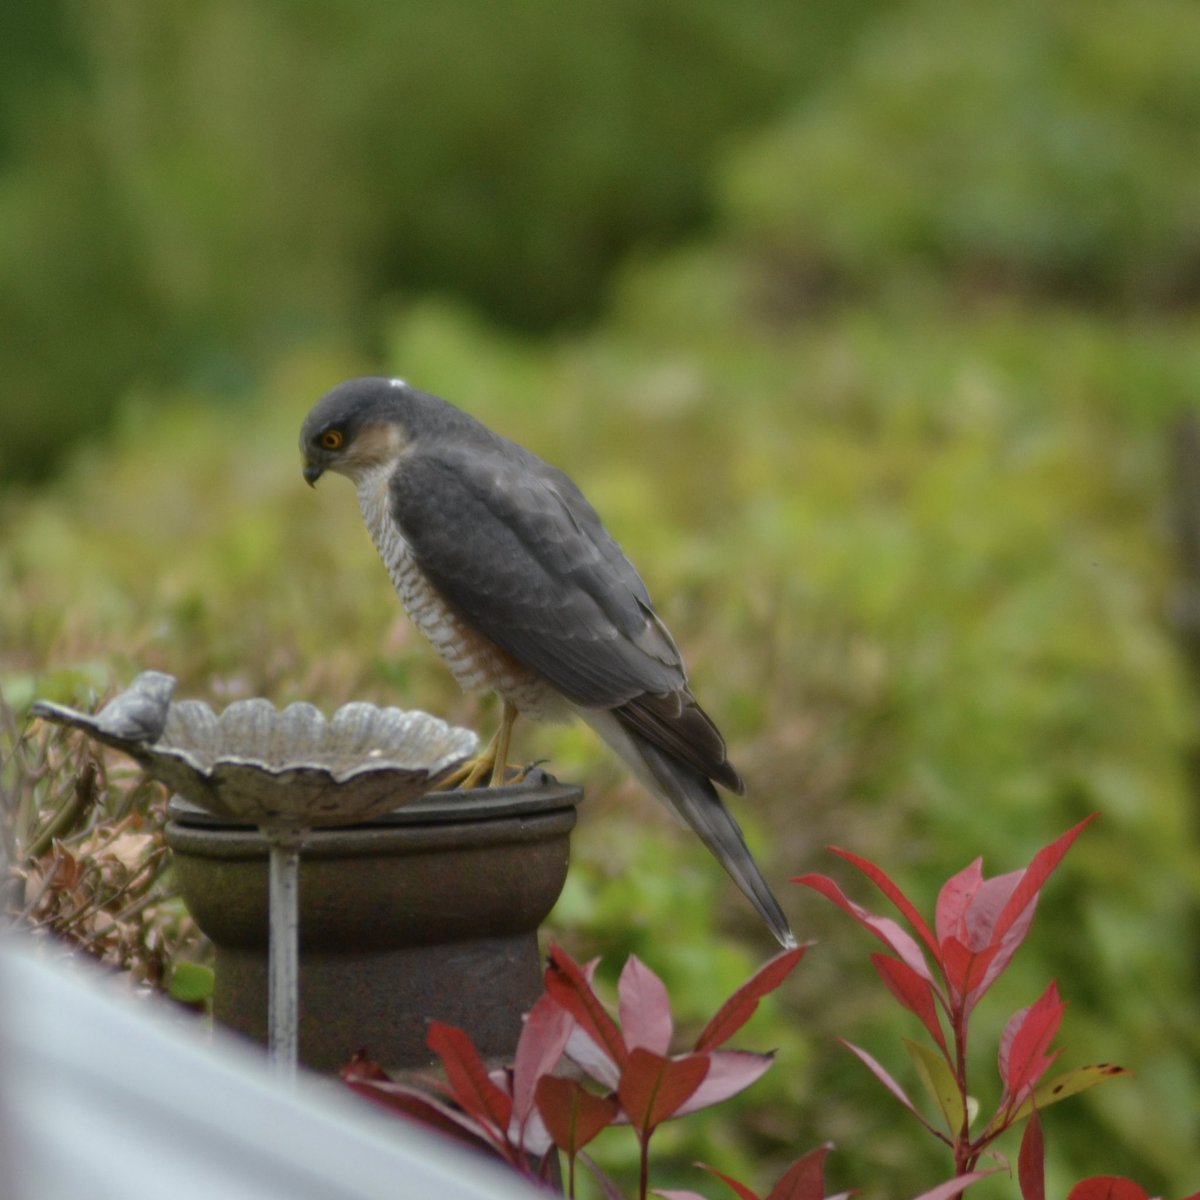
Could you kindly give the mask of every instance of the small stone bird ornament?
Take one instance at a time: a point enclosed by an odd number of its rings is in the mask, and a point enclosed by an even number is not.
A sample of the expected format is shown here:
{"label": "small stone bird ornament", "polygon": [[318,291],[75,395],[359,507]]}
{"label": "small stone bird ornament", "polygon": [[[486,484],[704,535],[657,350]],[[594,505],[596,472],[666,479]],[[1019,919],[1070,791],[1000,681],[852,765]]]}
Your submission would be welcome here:
{"label": "small stone bird ornament", "polygon": [[347,476],[356,487],[364,520],[410,618],[433,645],[465,690],[494,689],[504,703],[500,729],[466,781],[471,786],[490,771],[493,784],[504,779],[512,725],[518,713],[546,722],[581,717],[626,762],[643,784],[696,832],[749,899],[783,947],[797,944],[786,919],[714,784],[741,795],[745,784],[727,757],[724,740],[691,691],[680,652],[652,603],[645,584],[577,486],[560,471],[447,402],[393,378],[369,377],[343,382],[318,401],[304,422],[300,439],[305,479],[312,485],[328,470]]}

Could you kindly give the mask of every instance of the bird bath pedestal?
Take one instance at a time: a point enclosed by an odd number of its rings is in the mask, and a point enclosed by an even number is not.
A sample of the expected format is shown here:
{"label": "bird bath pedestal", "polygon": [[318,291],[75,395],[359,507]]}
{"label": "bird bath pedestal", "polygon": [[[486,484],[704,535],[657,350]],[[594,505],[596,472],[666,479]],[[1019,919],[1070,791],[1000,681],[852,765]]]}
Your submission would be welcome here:
{"label": "bird bath pedestal", "polygon": [[[485,1057],[511,1060],[525,1014],[541,993],[542,973],[536,932],[560,894],[567,872],[570,836],[581,791],[542,775],[518,786],[433,793],[362,825],[312,831],[304,840],[300,871],[299,1057],[317,1070],[337,1070],[360,1048],[390,1070],[423,1067],[433,1060],[425,1042],[430,1018],[466,1028]],[[175,799],[167,832],[181,893],[195,920],[216,946],[215,1017],[226,1026],[258,1040],[266,1040],[267,972],[268,845],[259,830],[219,821]]]}
{"label": "bird bath pedestal", "polygon": [[425,1028],[433,1017],[465,1026],[486,1053],[509,1057],[541,983],[535,931],[562,889],[579,791],[544,777],[518,787],[431,794],[431,789],[475,749],[476,735],[423,714],[351,703],[327,720],[312,705],[294,704],[281,712],[262,699],[233,703],[219,717],[201,701],[172,701],[174,679],[147,671],[94,717],[43,701],[34,711],[127,753],[176,792],[167,833],[185,903],[217,947],[216,1018],[268,1044],[277,1075],[290,1081],[297,1059],[319,1069],[336,1069],[361,1047],[386,1066],[407,1067],[426,1063]]}

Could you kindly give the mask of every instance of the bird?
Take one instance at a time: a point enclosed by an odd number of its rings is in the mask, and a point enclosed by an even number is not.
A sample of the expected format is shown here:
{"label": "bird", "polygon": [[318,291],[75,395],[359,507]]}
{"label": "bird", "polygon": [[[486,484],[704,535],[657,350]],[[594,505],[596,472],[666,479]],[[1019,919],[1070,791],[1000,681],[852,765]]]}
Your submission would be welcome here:
{"label": "bird", "polygon": [[728,758],[724,738],[692,693],[682,656],[637,571],[578,487],[566,474],[449,402],[393,377],[361,377],[340,383],[316,402],[303,423],[300,438],[304,479],[312,486],[328,471],[348,477],[355,487],[366,526],[408,615],[466,691],[494,690],[503,702],[499,729],[466,780],[472,787],[489,772],[492,785],[504,781],[512,729],[518,714],[542,721],[584,720],[624,761],[643,785],[698,834],[785,948],[797,945],[787,919],[747,846],[742,831],[715,789],[744,794],[744,780]]}

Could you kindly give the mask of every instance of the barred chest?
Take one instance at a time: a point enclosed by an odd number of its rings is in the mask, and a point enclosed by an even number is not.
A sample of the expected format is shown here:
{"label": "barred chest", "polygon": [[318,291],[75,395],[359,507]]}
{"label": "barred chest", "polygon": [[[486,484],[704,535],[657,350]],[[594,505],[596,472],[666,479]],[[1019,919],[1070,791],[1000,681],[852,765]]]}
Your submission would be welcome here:
{"label": "barred chest", "polygon": [[358,478],[358,498],[367,528],[410,619],[445,661],[459,684],[465,691],[494,690],[533,719],[552,720],[567,716],[561,702],[543,682],[470,628],[447,604],[417,565],[409,545],[388,512],[388,468],[380,468]]}

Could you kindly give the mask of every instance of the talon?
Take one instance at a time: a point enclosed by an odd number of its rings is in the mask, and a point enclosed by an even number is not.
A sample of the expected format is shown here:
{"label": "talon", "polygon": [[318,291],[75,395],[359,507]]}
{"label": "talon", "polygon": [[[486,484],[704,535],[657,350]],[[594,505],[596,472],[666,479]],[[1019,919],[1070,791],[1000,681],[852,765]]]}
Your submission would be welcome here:
{"label": "talon", "polygon": [[520,767],[514,768],[516,773],[509,782],[515,784],[519,784],[525,782],[531,772],[539,768],[550,761],[547,757],[542,759],[534,760]]}
{"label": "talon", "polygon": [[[437,790],[441,791],[457,789],[469,790],[478,787],[487,776],[489,787],[501,786],[505,783],[508,772],[507,757],[512,728],[519,711],[507,701],[504,701],[501,723],[495,735],[480,753],[465,761],[439,784]],[[520,782],[531,767],[526,767],[522,772],[519,767],[516,782]]]}
{"label": "talon", "polygon": [[438,791],[445,791],[454,790],[460,787],[463,781],[469,774],[476,760],[472,758],[461,764],[439,782],[433,790]]}

